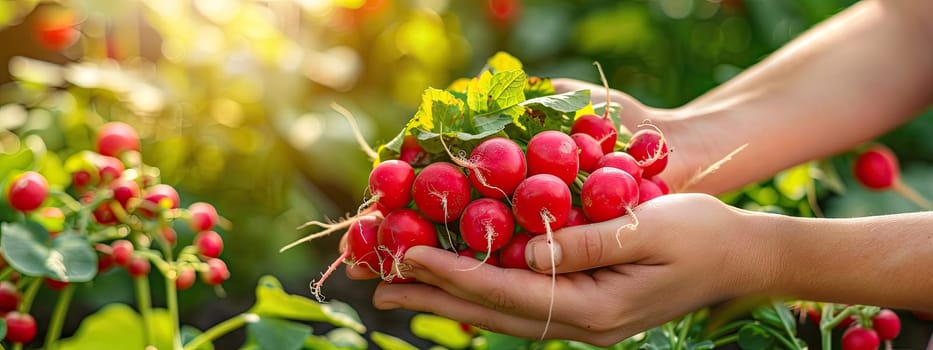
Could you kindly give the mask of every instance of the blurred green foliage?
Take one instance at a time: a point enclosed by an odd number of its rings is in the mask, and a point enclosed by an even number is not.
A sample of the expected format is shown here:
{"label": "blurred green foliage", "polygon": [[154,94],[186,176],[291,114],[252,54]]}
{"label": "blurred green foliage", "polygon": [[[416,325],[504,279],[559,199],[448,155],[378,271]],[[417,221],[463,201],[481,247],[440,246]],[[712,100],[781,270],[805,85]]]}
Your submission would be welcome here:
{"label": "blurred green foliage", "polygon": [[[353,139],[348,123],[329,107],[335,101],[352,111],[370,145],[388,142],[415,111],[425,87],[444,87],[457,77],[475,75],[492,53],[506,50],[522,60],[531,75],[599,81],[592,62],[599,61],[606,70],[609,84],[655,107],[676,107],[731,78],[807,29],[852,4],[853,0],[663,0],[613,1],[485,0],[480,2],[443,0],[221,1],[142,0],[138,1],[96,0],[51,1],[0,1],[0,64],[9,68],[0,77],[0,152],[11,153],[21,148],[16,135],[62,159],[79,150],[90,148],[96,128],[109,120],[127,121],[141,132],[145,161],[161,169],[162,182],[177,186],[190,201],[208,201],[235,224],[232,232],[225,232],[228,261],[234,276],[225,286],[233,304],[248,298],[259,275],[276,274],[287,285],[303,286],[336,256],[334,238],[279,255],[278,248],[302,235],[294,228],[306,220],[338,217],[355,211],[362,198],[371,164]],[[816,194],[830,215],[851,216],[911,208],[892,196],[890,206],[876,199],[889,196],[855,189],[859,196],[834,198],[833,194],[853,187],[845,156],[834,161],[804,165],[779,177],[724,196],[729,201],[748,208],[800,215],[813,215],[809,194]],[[919,186],[933,156],[933,115],[928,114],[881,139],[902,155],[909,178],[915,172]],[[42,7],[64,7],[75,12],[74,42],[62,50],[50,52],[35,43],[44,39],[32,29],[42,21]],[[113,300],[129,300],[129,291],[114,290],[109,296],[78,292],[90,309]],[[184,307],[197,308],[215,296],[210,289],[192,290],[181,299]],[[184,227],[176,227],[183,242],[194,235]],[[367,300],[369,291],[360,287],[356,300]],[[855,200],[882,207],[853,207]]]}

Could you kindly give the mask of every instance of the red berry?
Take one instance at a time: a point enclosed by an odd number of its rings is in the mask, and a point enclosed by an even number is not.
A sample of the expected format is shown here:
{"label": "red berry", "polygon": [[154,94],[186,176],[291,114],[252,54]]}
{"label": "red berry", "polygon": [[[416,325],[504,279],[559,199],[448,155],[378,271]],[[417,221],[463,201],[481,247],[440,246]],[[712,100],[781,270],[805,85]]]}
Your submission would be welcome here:
{"label": "red berry", "polygon": [[133,198],[139,198],[140,193],[139,185],[133,180],[123,178],[119,178],[110,183],[110,187],[113,192],[113,198],[119,202],[123,208],[127,208],[129,200]]}
{"label": "red berry", "polygon": [[202,202],[198,202],[190,205],[188,209],[191,217],[190,220],[190,226],[193,231],[198,232],[212,229],[218,221],[218,215],[216,210],[213,205]]}
{"label": "red berry", "polygon": [[187,266],[183,266],[178,271],[178,275],[175,280],[176,288],[179,291],[188,289],[193,285],[197,276],[193,268]]}
{"label": "red berry", "polygon": [[202,231],[195,236],[194,244],[202,255],[212,258],[218,257],[221,253],[224,246],[222,237],[216,231]]}
{"label": "red berry", "polygon": [[[157,184],[147,189],[144,199],[152,205],[153,204],[161,209],[174,209],[179,207],[180,199],[176,190],[171,186],[164,184]],[[141,205],[140,210],[143,215],[149,217],[154,217],[156,213],[142,206]]]}
{"label": "red berry", "polygon": [[67,8],[60,6],[43,6],[37,12],[37,19],[33,27],[33,33],[40,45],[44,48],[50,51],[60,51],[70,46],[80,37],[77,29],[75,28],[76,22],[74,12]]}
{"label": "red berry", "polygon": [[34,318],[28,314],[14,311],[6,314],[5,318],[7,331],[5,339],[12,343],[28,343],[34,338],[37,332],[37,327]]}
{"label": "red berry", "polygon": [[75,187],[79,188],[83,188],[92,185],[93,177],[90,173],[86,171],[81,170],[75,172],[72,176],[72,182]]}
{"label": "red berry", "polygon": [[21,299],[21,294],[13,283],[6,281],[0,281],[0,313],[6,313],[17,309],[18,306]]}
{"label": "red berry", "polygon": [[110,122],[102,126],[98,132],[97,145],[97,151],[101,154],[106,156],[119,157],[122,152],[130,150],[139,151],[140,147],[139,138],[133,127],[125,123],[119,122]]}
{"label": "red berry", "polygon": [[201,277],[204,283],[210,285],[218,285],[230,277],[229,271],[223,260],[215,258],[212,258],[206,261],[207,265],[207,270],[203,271]]}
{"label": "red berry", "polygon": [[809,307],[805,309],[808,317],[812,322],[813,324],[818,325],[820,324],[822,315],[820,310],[814,307]]}
{"label": "red berry", "polygon": [[129,274],[134,278],[143,277],[149,274],[151,267],[149,260],[143,257],[136,256],[132,256],[129,262],[126,267]]}
{"label": "red berry", "polygon": [[667,144],[660,133],[653,129],[642,129],[634,133],[627,147],[626,152],[633,156],[638,162],[643,169],[642,177],[649,178],[658,174],[664,170],[668,162],[668,156],[669,152]]}
{"label": "red berry", "polygon": [[884,190],[892,188],[899,179],[900,173],[897,157],[890,149],[880,144],[876,144],[859,154],[854,163],[854,177],[865,187],[872,190]]}
{"label": "red berry", "polygon": [[893,311],[889,309],[882,309],[877,315],[872,318],[872,327],[877,333],[880,340],[891,340],[897,337],[901,329],[901,323],[897,314]]}
{"label": "red berry", "polygon": [[16,176],[12,181],[7,191],[7,200],[11,207],[22,212],[28,212],[39,208],[46,198],[48,194],[48,183],[44,176],[34,171],[28,171]]}
{"label": "red berry", "polygon": [[92,212],[96,222],[102,225],[113,225],[119,222],[119,220],[113,211],[110,205],[115,202],[111,200],[107,200],[100,203],[98,207]]}
{"label": "red berry", "polygon": [[119,266],[128,266],[131,259],[134,248],[132,243],[127,240],[118,240],[111,243],[112,254],[114,263]]}
{"label": "red berry", "polygon": [[500,26],[507,26],[514,22],[520,14],[521,10],[521,0],[488,0],[488,14],[493,23]]}
{"label": "red berry", "polygon": [[60,291],[67,287],[69,283],[64,281],[61,281],[46,277],[44,280],[45,285],[50,289],[54,291]]}
{"label": "red berry", "polygon": [[880,344],[880,340],[877,334],[874,330],[864,328],[859,325],[856,325],[846,330],[842,337],[842,350],[876,350]]}
{"label": "red berry", "polygon": [[114,265],[114,257],[110,254],[102,253],[98,255],[97,270],[98,275],[102,274],[110,270]]}
{"label": "red berry", "polygon": [[177,232],[171,227],[167,226],[163,226],[160,230],[160,234],[161,233],[163,237],[170,246],[174,246],[177,241]]}
{"label": "red berry", "polygon": [[107,184],[116,179],[119,179],[125,169],[125,166],[121,160],[110,156],[100,156],[95,158],[95,163],[98,168],[99,177],[102,184]]}

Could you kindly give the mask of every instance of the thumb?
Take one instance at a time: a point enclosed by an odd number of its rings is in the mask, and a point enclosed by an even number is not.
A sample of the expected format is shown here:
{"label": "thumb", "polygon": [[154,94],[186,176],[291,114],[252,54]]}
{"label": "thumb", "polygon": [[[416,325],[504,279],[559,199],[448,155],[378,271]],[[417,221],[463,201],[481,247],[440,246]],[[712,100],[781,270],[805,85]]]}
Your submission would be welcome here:
{"label": "thumb", "polygon": [[552,244],[548,244],[546,235],[538,235],[527,242],[525,253],[526,261],[531,270],[550,273],[552,266],[552,259],[557,273],[562,273],[580,271],[607,266],[634,262],[642,259],[645,255],[639,233],[643,228],[637,227],[629,215],[603,222],[565,228],[559,230],[554,233]]}

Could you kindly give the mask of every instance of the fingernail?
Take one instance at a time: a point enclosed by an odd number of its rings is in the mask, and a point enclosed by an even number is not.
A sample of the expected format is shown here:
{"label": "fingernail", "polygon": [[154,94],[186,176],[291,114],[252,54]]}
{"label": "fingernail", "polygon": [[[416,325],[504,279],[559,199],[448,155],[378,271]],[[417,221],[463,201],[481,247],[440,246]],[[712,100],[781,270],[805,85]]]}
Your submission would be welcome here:
{"label": "fingernail", "polygon": [[546,239],[532,239],[526,247],[525,254],[526,262],[531,269],[538,271],[550,271],[552,264],[551,262],[553,250],[553,266],[559,266],[562,258],[562,253],[561,246],[556,242],[554,242],[549,246]]}
{"label": "fingernail", "polygon": [[380,302],[374,303],[374,305],[377,309],[384,310],[388,310],[397,309],[401,307],[400,305],[393,302],[383,301],[385,302]]}

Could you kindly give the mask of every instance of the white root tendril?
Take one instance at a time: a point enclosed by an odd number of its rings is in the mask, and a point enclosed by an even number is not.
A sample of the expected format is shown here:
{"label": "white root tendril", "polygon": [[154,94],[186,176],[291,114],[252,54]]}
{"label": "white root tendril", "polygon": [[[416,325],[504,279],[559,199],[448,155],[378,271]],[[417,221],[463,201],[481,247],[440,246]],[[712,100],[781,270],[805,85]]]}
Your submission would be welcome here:
{"label": "white root tendril", "polygon": [[484,237],[486,240],[487,245],[486,254],[482,260],[477,264],[471,268],[463,269],[459,269],[456,271],[471,271],[476,269],[486,263],[492,253],[492,243],[494,239],[498,234],[495,230],[493,226],[488,222],[484,222],[485,233]]}
{"label": "white root tendril", "polygon": [[315,220],[314,221],[310,221],[298,227],[299,230],[312,226],[317,226],[325,230],[301,238],[285,246],[280,249],[280,253],[292,248],[302,243],[326,236],[339,230],[347,228],[355,222],[367,217],[379,217],[376,215],[366,214],[346,218],[336,223],[327,223]]}
{"label": "white root tendril", "polygon": [[452,235],[449,229],[448,222],[449,215],[448,204],[448,200],[447,193],[438,191],[432,188],[429,193],[431,195],[439,198],[444,214],[444,226],[450,247],[456,252],[456,246],[454,245]]}
{"label": "white root tendril", "polygon": [[638,165],[643,168],[651,165],[655,162],[661,159],[665,158],[675,150],[671,147],[668,147],[668,152],[663,152],[664,147],[667,145],[665,136],[663,132],[656,126],[647,120],[638,125],[639,128],[646,127],[657,131],[660,136],[659,142],[657,143],[656,148],[649,158],[637,162]]}
{"label": "white root tendril", "polygon": [[635,231],[639,225],[639,221],[632,208],[626,207],[626,211],[628,215],[632,218],[632,222],[623,225],[617,229],[615,237],[620,248],[622,247],[622,243],[621,238],[622,230],[627,228]]}
{"label": "white root tendril", "polygon": [[[472,159],[468,159],[464,150],[459,150],[457,156],[454,156],[444,141],[443,136],[440,136],[442,147],[455,164],[464,168],[475,174],[477,179],[481,185],[495,190],[501,193],[511,207],[512,204],[507,193],[499,187],[490,185],[482,172],[486,170],[478,165]],[[441,135],[443,135],[443,126],[440,125]]]}
{"label": "white root tendril", "polygon": [[684,192],[692,186],[698,183],[707,176],[715,172],[724,164],[732,159],[736,155],[746,148],[749,144],[743,144],[743,145],[734,150],[721,159],[711,165],[705,169],[699,171],[679,188],[676,192]]}
{"label": "white root tendril", "polygon": [[553,232],[550,224],[557,220],[546,208],[542,208],[540,215],[543,223],[544,223],[546,231],[546,241],[551,253],[551,292],[546,323],[540,339],[544,340],[547,334],[552,317],[556,291],[556,266],[553,239]]}
{"label": "white root tendril", "polygon": [[335,102],[331,103],[331,107],[345,118],[346,118],[350,125],[356,140],[366,155],[371,159],[378,159],[378,154],[365,140],[359,127],[351,113],[345,108]]}

